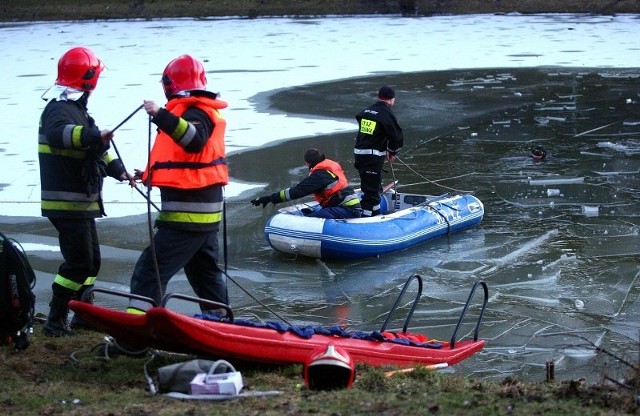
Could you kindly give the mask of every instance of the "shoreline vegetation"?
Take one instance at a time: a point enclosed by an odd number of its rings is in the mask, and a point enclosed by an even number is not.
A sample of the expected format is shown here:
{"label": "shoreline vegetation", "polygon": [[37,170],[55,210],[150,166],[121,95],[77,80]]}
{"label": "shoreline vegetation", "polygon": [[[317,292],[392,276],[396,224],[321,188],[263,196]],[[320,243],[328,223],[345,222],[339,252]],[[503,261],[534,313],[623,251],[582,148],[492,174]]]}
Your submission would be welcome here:
{"label": "shoreline vegetation", "polygon": [[95,0],[90,2],[81,0],[21,0],[0,2],[0,22],[56,21],[125,19],[192,18],[235,17],[248,18],[277,17],[307,17],[369,15],[400,15],[408,17],[465,14],[503,14],[514,13],[529,14],[552,13],[576,13],[599,14],[640,13],[640,2],[636,0],[325,0],[321,1],[313,0],[227,0]]}
{"label": "shoreline vegetation", "polygon": [[[605,415],[640,414],[640,366],[638,361],[631,362],[612,356],[614,363],[628,373],[624,380],[612,380],[602,373],[601,382],[590,384],[583,380],[556,380],[522,381],[510,376],[501,379],[481,380],[472,375],[439,373],[418,367],[414,371],[389,377],[384,374],[387,369],[358,367],[354,388],[327,392],[314,392],[301,385],[301,366],[274,367],[237,363],[233,363],[242,374],[246,391],[282,391],[281,395],[217,402],[178,400],[149,394],[144,374],[146,368],[153,377],[158,367],[193,358],[179,355],[161,354],[149,362],[150,356],[101,358],[94,347],[104,340],[104,333],[82,331],[73,338],[48,338],[42,335],[42,316],[35,325],[31,345],[24,351],[17,352],[7,345],[0,346],[0,409],[3,414],[22,415],[42,414],[51,415],[258,415],[262,416],[311,414],[321,416],[384,414],[507,415],[522,414],[569,415]],[[640,0],[576,0],[560,1],[540,0],[520,1],[498,0],[330,0],[326,1],[252,0],[95,0],[91,2],[75,0],[21,0],[0,3],[0,22],[61,21],[85,20],[236,17],[247,18],[276,17],[308,17],[366,15],[393,15],[416,16],[498,13],[582,13],[595,14],[640,13]],[[596,354],[611,355],[606,351],[591,345]]]}

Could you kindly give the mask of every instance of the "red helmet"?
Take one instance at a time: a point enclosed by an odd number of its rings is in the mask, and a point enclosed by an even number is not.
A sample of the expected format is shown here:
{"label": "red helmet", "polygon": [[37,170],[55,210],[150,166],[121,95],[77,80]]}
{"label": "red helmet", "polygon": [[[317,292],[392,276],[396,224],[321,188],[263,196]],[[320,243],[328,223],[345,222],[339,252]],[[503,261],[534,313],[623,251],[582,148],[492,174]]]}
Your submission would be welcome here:
{"label": "red helmet", "polygon": [[201,89],[206,87],[207,82],[204,68],[200,61],[190,56],[185,54],[171,61],[166,67],[162,76],[162,81],[166,97],[168,98],[182,91]]}
{"label": "red helmet", "polygon": [[70,87],[86,91],[91,91],[95,89],[100,74],[104,68],[104,64],[96,56],[92,51],[84,47],[75,47],[66,52],[60,59],[58,63],[58,75],[55,84]]}
{"label": "red helmet", "polygon": [[345,350],[330,343],[325,347],[314,351],[310,356],[304,366],[304,380],[309,389],[316,390],[327,390],[352,387],[355,377],[355,366],[354,362]]}

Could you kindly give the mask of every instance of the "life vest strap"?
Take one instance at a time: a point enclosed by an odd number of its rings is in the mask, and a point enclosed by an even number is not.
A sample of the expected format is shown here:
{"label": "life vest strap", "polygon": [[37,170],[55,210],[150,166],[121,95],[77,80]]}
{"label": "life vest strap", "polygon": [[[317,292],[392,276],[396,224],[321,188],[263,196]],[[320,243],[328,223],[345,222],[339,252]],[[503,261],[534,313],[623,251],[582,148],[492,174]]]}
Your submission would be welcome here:
{"label": "life vest strap", "polygon": [[153,170],[164,169],[200,169],[218,165],[226,164],[226,158],[222,157],[217,159],[210,162],[181,162],[175,161],[159,162],[155,162],[152,167]]}

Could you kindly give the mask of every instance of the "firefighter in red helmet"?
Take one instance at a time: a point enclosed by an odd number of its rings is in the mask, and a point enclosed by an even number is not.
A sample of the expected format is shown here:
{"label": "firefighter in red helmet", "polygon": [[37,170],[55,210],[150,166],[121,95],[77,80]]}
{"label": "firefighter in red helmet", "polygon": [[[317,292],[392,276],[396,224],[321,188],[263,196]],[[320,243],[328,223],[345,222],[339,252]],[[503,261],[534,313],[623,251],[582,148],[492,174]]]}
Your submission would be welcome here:
{"label": "firefighter in red helmet", "polygon": [[[150,153],[149,162],[144,171],[136,170],[136,176],[148,186],[160,188],[162,206],[156,221],[157,231],[150,246],[143,251],[135,266],[130,285],[131,293],[153,299],[159,303],[169,281],[179,270],[184,269],[187,278],[197,296],[219,304],[221,308],[207,308],[203,312],[223,315],[228,301],[226,284],[222,277],[222,271],[218,266],[218,232],[223,210],[223,187],[228,183],[229,177],[226,163],[224,137],[227,123],[220,111],[227,107],[227,103],[219,99],[217,94],[206,90],[207,83],[204,68],[200,61],[188,55],[182,55],[171,61],[163,72],[161,81],[168,101],[163,108],[151,100],[144,100],[144,108],[159,130]],[[129,313],[143,313],[153,305],[133,298],[128,307]],[[159,274],[159,282],[156,271],[156,261]]]}
{"label": "firefighter in red helmet", "polygon": [[119,159],[115,158],[108,153],[113,134],[108,130],[100,130],[88,112],[87,107],[89,95],[95,89],[104,65],[91,50],[85,47],[76,47],[69,50],[59,59],[57,77],[54,85],[43,94],[42,98],[48,102],[43,110],[39,124],[38,147],[41,187],[41,210],[58,231],[60,248],[64,261],[60,266],[52,284],[52,296],[48,318],[43,328],[45,334],[49,336],[73,335],[72,327],[84,324],[74,317],[70,327],[67,321],[68,312],[67,303],[73,297],[91,301],[82,295],[93,285],[101,266],[101,257],[95,219],[105,215],[101,196],[104,176],[110,176],[122,182],[130,178]]}
{"label": "firefighter in red helmet", "polygon": [[88,92],[93,91],[96,87],[100,75],[104,68],[104,64],[96,56],[92,51],[84,47],[75,47],[66,52],[60,59],[58,63],[58,76],[55,82],[57,85],[69,87]]}
{"label": "firefighter in red helmet", "polygon": [[173,60],[168,64],[163,72],[162,79],[163,86],[166,98],[169,99],[174,95],[183,92],[206,89],[207,82],[204,68],[200,61],[188,55],[182,55]]}

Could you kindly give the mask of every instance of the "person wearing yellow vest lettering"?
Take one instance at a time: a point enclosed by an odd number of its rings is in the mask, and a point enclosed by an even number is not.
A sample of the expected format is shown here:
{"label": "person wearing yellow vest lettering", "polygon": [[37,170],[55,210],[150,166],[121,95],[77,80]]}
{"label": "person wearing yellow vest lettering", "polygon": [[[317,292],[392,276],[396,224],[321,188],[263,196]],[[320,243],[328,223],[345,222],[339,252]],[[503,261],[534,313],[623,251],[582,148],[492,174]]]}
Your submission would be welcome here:
{"label": "person wearing yellow vest lettering", "polygon": [[403,145],[403,133],[394,114],[391,109],[395,102],[395,91],[390,87],[385,85],[379,89],[377,101],[373,104],[359,113],[355,117],[359,126],[354,148],[354,167],[358,170],[361,181],[363,216],[367,217],[379,215],[380,211],[382,172],[385,160],[393,163],[399,150]]}
{"label": "person wearing yellow vest lettering", "polygon": [[319,203],[319,209],[304,213],[308,216],[331,219],[359,218],[361,214],[361,208],[360,201],[354,190],[348,185],[348,181],[339,163],[328,159],[317,149],[313,148],[306,151],[304,155],[304,160],[310,171],[308,176],[297,185],[266,196],[256,198],[250,202],[256,206],[262,205],[264,207],[270,202],[274,204],[296,199],[312,194]]}
{"label": "person wearing yellow vest lettering", "polygon": [[[150,246],[143,251],[135,266],[130,285],[131,293],[153,299],[159,304],[169,281],[182,268],[197,297],[228,305],[227,287],[217,263],[219,250],[217,234],[223,211],[223,187],[228,183],[229,177],[226,163],[224,137],[227,123],[219,111],[227,107],[227,103],[219,99],[217,94],[206,90],[207,81],[204,68],[200,61],[188,55],[181,55],[167,65],[161,78],[167,102],[164,108],[149,100],[144,100],[144,109],[150,115],[158,130],[150,155],[148,165],[144,171],[136,170],[136,177],[149,186],[159,187],[162,206],[155,223],[157,230]],[[150,303],[135,298],[130,301],[127,311],[131,313],[143,313],[151,307]]]}
{"label": "person wearing yellow vest lettering", "polygon": [[66,52],[58,61],[58,72],[55,84],[41,96],[48,102],[42,113],[39,124],[38,147],[41,187],[41,206],[42,216],[47,217],[58,232],[60,249],[64,262],[60,265],[52,286],[52,295],[49,315],[42,329],[46,335],[55,337],[73,335],[72,327],[82,326],[83,322],[76,316],[69,326],[67,301],[75,297],[90,302],[90,296],[82,297],[93,285],[101,265],[101,256],[95,219],[105,215],[101,195],[104,176],[110,176],[121,181],[130,179],[120,160],[111,156],[108,151],[113,134],[108,130],[99,130],[87,109],[89,96],[95,88],[104,66],[92,51],[84,47],[74,47]]}

